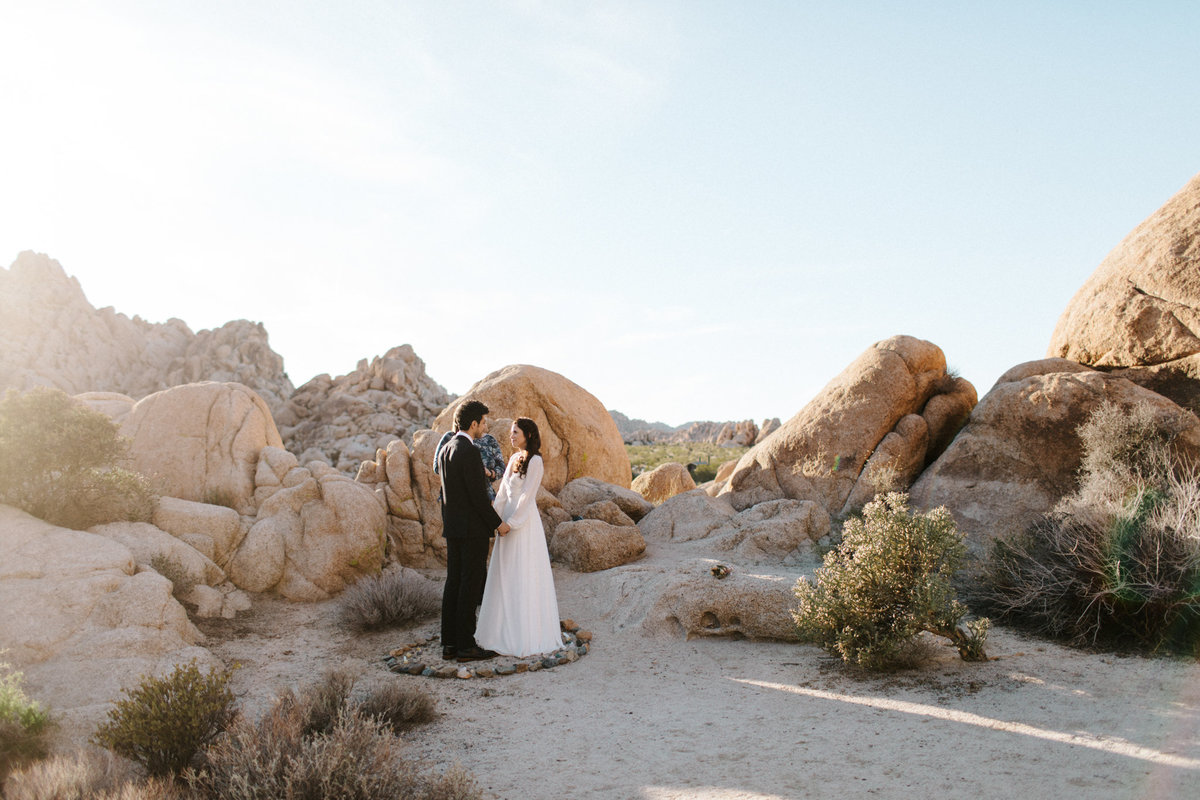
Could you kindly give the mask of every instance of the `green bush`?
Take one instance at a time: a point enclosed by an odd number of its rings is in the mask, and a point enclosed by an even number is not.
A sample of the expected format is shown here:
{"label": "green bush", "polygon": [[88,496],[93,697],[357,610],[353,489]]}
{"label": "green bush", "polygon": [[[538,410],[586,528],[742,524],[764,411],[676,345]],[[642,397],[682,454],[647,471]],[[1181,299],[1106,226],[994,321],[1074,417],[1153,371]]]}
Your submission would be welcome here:
{"label": "green bush", "polygon": [[8,772],[19,764],[44,757],[47,753],[50,722],[48,715],[37,702],[27,697],[21,687],[22,673],[11,671],[8,664],[0,663],[0,784]]}
{"label": "green bush", "polygon": [[1200,654],[1200,474],[1173,454],[1169,435],[1158,427],[1151,409],[1142,405],[1127,409],[1106,402],[1078,430],[1084,449],[1079,488],[1030,529],[995,540],[986,569],[983,599],[998,619],[1078,645]]}
{"label": "green bush", "polygon": [[985,660],[984,644],[989,623],[985,618],[964,625],[967,608],[956,599],[951,580],[966,551],[950,513],[941,507],[922,515],[909,511],[907,494],[887,493],[864,506],[861,517],[846,520],[841,544],[825,556],[823,566],[816,571],[816,585],[801,577],[793,591],[800,604],[792,613],[802,639],[818,644],[847,661],[870,669],[890,669],[910,663],[919,650],[918,635],[925,631],[951,639],[964,661]]}
{"label": "green bush", "polygon": [[137,687],[125,690],[105,722],[92,737],[95,743],[142,765],[150,775],[180,774],[200,751],[231,723],[235,715],[232,708],[234,697],[228,685],[233,673],[226,669],[217,669],[204,674],[194,661],[176,667],[163,678],[144,677]]}
{"label": "green bush", "polygon": [[428,579],[414,570],[393,565],[378,575],[364,577],[345,590],[338,599],[342,621],[356,630],[373,630],[406,625],[431,617],[438,613],[441,605],[442,584]]}
{"label": "green bush", "polygon": [[127,444],[118,434],[118,427],[105,415],[84,407],[59,390],[40,388],[21,394],[11,389],[0,402],[0,504],[11,505],[54,524],[79,529],[121,520],[149,521],[154,511],[155,496],[144,477],[115,466],[127,451]]}
{"label": "green bush", "polygon": [[667,463],[696,464],[697,468],[693,476],[697,484],[713,478],[721,463],[739,458],[751,448],[739,446],[728,447],[702,442],[690,442],[688,443],[644,445],[624,445],[631,462],[634,477]]}

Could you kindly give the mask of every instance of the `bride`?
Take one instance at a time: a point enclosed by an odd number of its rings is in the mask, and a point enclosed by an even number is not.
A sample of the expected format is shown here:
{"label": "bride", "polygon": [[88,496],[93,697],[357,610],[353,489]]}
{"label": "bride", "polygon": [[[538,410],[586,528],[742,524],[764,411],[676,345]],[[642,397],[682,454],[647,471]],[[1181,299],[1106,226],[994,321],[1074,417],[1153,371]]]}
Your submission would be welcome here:
{"label": "bride", "polygon": [[509,460],[493,506],[512,530],[496,539],[489,564],[476,635],[478,646],[503,654],[520,657],[553,651],[562,646],[558,608],[544,531],[536,501],[544,470],[538,429],[533,420],[521,417],[512,424],[510,439],[516,451]]}

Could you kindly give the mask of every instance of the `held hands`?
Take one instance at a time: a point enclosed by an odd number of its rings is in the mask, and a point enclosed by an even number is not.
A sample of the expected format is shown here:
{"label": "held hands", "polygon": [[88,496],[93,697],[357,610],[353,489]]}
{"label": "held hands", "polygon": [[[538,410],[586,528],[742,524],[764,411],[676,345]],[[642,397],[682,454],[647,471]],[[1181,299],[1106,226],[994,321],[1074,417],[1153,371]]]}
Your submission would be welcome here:
{"label": "held hands", "polygon": [[511,531],[511,528],[507,522],[503,522],[496,531],[499,536],[504,536]]}

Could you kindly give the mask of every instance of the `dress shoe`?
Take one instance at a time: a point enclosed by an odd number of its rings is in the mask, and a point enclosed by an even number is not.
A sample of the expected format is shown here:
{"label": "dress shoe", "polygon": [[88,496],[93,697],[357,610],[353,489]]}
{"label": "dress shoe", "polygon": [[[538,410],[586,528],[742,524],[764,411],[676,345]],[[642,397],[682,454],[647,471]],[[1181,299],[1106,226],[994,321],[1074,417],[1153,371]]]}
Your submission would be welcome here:
{"label": "dress shoe", "polygon": [[442,656],[443,660],[454,660],[457,656],[457,649],[452,646],[444,646],[442,649]]}
{"label": "dress shoe", "polygon": [[498,655],[496,652],[480,648],[477,646],[458,651],[457,660],[460,663],[493,658]]}

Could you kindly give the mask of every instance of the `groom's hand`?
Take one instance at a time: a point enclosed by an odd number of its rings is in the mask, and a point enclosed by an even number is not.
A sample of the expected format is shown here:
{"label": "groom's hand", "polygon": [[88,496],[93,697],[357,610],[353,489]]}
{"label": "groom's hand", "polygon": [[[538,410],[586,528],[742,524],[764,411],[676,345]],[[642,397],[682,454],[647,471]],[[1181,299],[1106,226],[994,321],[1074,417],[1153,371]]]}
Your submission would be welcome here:
{"label": "groom's hand", "polygon": [[510,532],[511,528],[508,523],[502,522],[501,526],[497,529],[497,535],[503,536]]}

